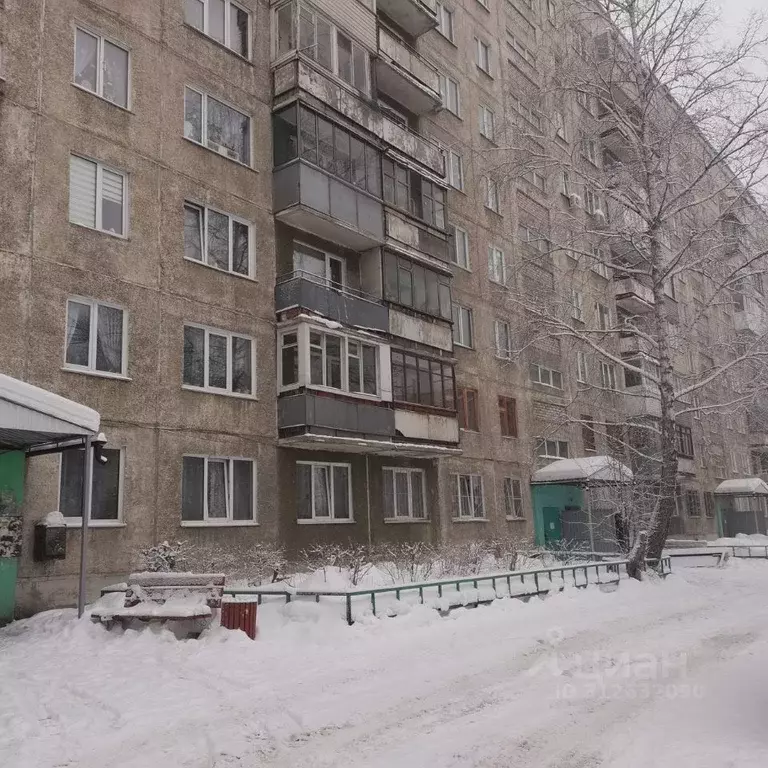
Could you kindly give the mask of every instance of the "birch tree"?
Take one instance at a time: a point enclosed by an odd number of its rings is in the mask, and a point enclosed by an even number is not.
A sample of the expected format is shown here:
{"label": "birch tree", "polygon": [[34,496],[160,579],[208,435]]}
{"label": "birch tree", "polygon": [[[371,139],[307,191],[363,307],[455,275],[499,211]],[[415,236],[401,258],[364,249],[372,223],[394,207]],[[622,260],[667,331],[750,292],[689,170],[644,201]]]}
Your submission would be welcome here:
{"label": "birch tree", "polygon": [[[519,85],[509,98],[519,104],[521,88],[540,117],[520,120],[507,132],[505,143],[484,158],[498,178],[513,182],[519,200],[550,194],[546,221],[538,221],[519,204],[519,281],[513,289],[518,310],[517,362],[526,362],[529,350],[556,340],[564,359],[579,352],[593,364],[591,374],[575,388],[581,403],[592,396],[596,416],[612,412],[624,431],[626,448],[645,463],[644,478],[654,495],[636,529],[647,531],[647,556],[659,559],[674,515],[677,476],[691,419],[744,418],[751,404],[765,393],[768,352],[762,297],[768,250],[768,228],[763,206],[768,147],[768,90],[765,19],[753,15],[734,42],[722,42],[715,6],[707,0],[560,0],[550,18],[559,31],[544,35],[538,54],[539,86]],[[647,435],[645,440],[626,440],[626,431]],[[546,275],[526,283],[526,274]],[[641,559],[645,546],[632,549]]]}

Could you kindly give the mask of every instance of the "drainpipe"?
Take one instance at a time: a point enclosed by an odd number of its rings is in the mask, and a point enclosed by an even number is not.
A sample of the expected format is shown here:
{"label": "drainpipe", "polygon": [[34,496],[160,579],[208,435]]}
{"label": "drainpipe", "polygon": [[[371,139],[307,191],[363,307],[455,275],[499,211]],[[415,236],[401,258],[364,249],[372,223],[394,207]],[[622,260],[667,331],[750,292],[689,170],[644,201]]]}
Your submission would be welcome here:
{"label": "drainpipe", "polygon": [[369,456],[367,453],[365,458],[366,466],[366,488],[367,510],[368,538],[368,547],[370,552],[372,546],[371,515],[371,505],[370,482],[369,460]]}
{"label": "drainpipe", "polygon": [[588,525],[591,550],[594,554],[595,550],[594,536],[591,499],[591,493],[590,486],[586,485],[584,493],[587,503]]}

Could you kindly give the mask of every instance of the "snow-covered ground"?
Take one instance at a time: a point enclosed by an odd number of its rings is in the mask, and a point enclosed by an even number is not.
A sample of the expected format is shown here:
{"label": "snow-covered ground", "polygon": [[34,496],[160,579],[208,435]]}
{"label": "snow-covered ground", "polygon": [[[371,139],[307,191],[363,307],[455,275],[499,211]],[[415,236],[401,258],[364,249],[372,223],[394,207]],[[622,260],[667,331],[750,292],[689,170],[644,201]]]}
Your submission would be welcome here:
{"label": "snow-covered ground", "polygon": [[268,606],[261,615],[261,637],[254,643],[241,634],[218,630],[196,641],[175,641],[167,632],[111,633],[66,611],[50,612],[0,631],[0,765],[10,768],[116,768],[309,767],[422,768],[486,767],[507,768],[648,768],[764,768],[768,763],[768,598],[768,562],[732,561],[726,569],[680,569],[664,583],[624,582],[616,592],[571,589],[542,601],[501,600],[488,607],[455,611],[447,619],[424,607],[393,619],[372,620],[349,627],[321,605]]}

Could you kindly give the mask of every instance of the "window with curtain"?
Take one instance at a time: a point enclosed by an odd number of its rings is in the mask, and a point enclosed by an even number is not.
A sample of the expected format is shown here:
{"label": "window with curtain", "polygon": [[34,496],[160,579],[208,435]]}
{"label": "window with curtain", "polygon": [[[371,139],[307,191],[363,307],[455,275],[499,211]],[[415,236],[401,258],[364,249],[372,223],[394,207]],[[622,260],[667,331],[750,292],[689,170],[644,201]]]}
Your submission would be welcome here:
{"label": "window with curtain", "polygon": [[296,500],[298,521],[330,522],[352,521],[351,472],[351,464],[341,463],[296,462]]}
{"label": "window with curtain", "polygon": [[98,162],[70,154],[69,213],[69,219],[72,223],[120,236],[125,234],[126,211],[124,203],[125,193],[125,175]]}
{"label": "window with curtain", "polygon": [[250,396],[255,394],[256,375],[255,370],[255,343],[253,339],[217,329],[185,324],[184,329],[183,360],[183,383],[185,387],[221,393]]}
{"label": "window with curtain", "polygon": [[225,272],[249,277],[253,276],[251,224],[240,218],[189,202],[184,202],[184,255],[187,259],[208,265]]}
{"label": "window with curtain", "polygon": [[[91,511],[89,519],[93,522],[114,523],[120,521],[122,484],[122,453],[120,449],[110,448],[102,448],[102,454],[107,460],[105,464],[94,460],[93,471]],[[60,467],[59,511],[67,519],[82,519],[82,497],[84,477],[84,451],[80,449],[61,452]]]}
{"label": "window with curtain", "polygon": [[425,475],[424,470],[396,467],[382,469],[383,485],[383,506],[385,519],[401,519],[426,520],[425,489]]}
{"label": "window with curtain", "polygon": [[184,113],[184,137],[242,164],[251,165],[251,118],[245,114],[204,93],[185,86]]}
{"label": "window with curtain", "polygon": [[231,0],[184,0],[184,19],[186,23],[202,32],[244,58],[250,58],[250,13],[243,7]]}
{"label": "window with curtain", "polygon": [[181,517],[182,523],[244,524],[256,522],[256,463],[251,459],[201,456],[183,456],[182,461],[182,502]]}
{"label": "window with curtain", "polygon": [[74,83],[114,104],[124,108],[129,107],[129,54],[127,50],[103,37],[76,27],[75,39]]}
{"label": "window with curtain", "polygon": [[101,373],[107,375],[125,375],[126,369],[125,348],[126,314],[122,308],[97,302],[89,299],[74,298],[67,301],[67,323],[65,357],[65,364],[67,368]]}

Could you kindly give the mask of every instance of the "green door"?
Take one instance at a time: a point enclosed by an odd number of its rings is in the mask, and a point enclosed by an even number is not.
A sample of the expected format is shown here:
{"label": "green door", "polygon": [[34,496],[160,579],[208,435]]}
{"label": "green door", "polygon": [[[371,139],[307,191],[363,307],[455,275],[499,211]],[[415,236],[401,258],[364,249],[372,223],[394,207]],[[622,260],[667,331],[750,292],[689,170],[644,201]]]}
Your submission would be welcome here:
{"label": "green door", "polygon": [[555,543],[559,543],[562,537],[561,516],[561,510],[557,507],[543,507],[544,538],[545,546]]}

